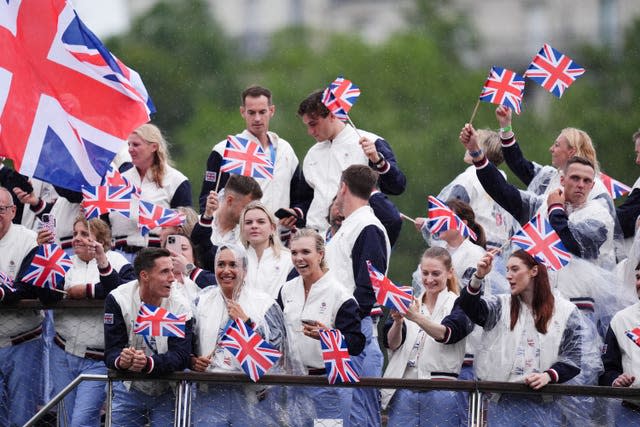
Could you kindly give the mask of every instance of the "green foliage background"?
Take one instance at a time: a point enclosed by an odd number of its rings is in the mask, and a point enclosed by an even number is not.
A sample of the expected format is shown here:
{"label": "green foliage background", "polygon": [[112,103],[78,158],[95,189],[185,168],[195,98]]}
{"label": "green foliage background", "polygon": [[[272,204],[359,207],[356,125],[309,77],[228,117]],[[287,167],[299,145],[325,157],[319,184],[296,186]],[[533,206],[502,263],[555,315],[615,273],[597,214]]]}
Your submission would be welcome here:
{"label": "green foliage background", "polygon": [[[350,115],[357,126],[384,136],[391,144],[408,179],[407,192],[392,199],[402,212],[412,217],[425,215],[426,195],[435,193],[465,168],[462,159],[464,151],[456,139],[461,127],[469,119],[489,66],[501,65],[523,72],[535,52],[523,52],[522,62],[516,64],[484,64],[477,70],[464,67],[463,55],[481,42],[464,17],[441,14],[437,0],[418,0],[405,30],[379,45],[370,45],[352,34],[326,34],[302,28],[289,28],[272,36],[267,53],[257,58],[244,56],[241,44],[227,37],[202,0],[161,2],[135,21],[129,33],[106,42],[109,48],[142,76],[158,110],[154,120],[167,134],[176,166],[191,179],[196,200],[208,154],[215,143],[243,129],[244,123],[238,112],[241,89],[255,83],[271,88],[277,109],[270,128],[291,142],[301,162],[312,141],[295,113],[299,102],[311,91],[325,86],[341,73],[361,87],[362,95]],[[572,126],[586,130],[593,138],[603,171],[630,185],[636,180],[631,134],[640,127],[638,96],[640,90],[640,21],[636,21],[627,32],[621,53],[586,45],[571,46],[571,56],[587,69],[587,73],[558,100],[533,84],[527,84],[522,115],[514,119],[514,126],[524,151],[529,158],[544,164],[549,162],[548,148],[562,128]],[[399,282],[408,282],[425,244],[412,225],[406,222],[392,258],[390,277]],[[482,103],[474,122],[475,127],[496,127],[493,105]]]}

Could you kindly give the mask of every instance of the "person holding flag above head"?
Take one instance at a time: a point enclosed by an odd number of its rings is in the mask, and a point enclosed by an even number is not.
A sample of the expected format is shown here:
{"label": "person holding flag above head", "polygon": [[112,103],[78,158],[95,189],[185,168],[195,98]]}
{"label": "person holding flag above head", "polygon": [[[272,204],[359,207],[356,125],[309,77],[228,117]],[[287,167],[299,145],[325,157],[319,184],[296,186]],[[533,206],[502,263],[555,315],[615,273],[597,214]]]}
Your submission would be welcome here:
{"label": "person holding flag above head", "polygon": [[[104,314],[105,364],[111,369],[160,375],[187,369],[192,347],[192,316],[189,302],[178,292],[171,292],[174,280],[173,267],[169,251],[161,248],[145,248],[140,251],[134,262],[134,269],[138,279],[117,287],[106,297]],[[174,425],[175,396],[170,383],[159,381],[136,381],[132,382],[116,382],[113,388],[112,425],[128,425],[147,422],[155,426],[170,426]]]}
{"label": "person holding flag above head", "polygon": [[[388,378],[427,379],[457,379],[461,368],[465,353],[465,337],[473,330],[473,325],[459,306],[455,303],[459,293],[458,279],[452,266],[452,259],[445,248],[433,247],[426,250],[421,258],[420,267],[423,288],[404,313],[392,309],[390,321],[385,325],[384,344],[390,351],[388,364],[383,377]],[[382,390],[382,397],[383,408],[390,404],[389,425],[460,426],[458,403],[455,391],[433,391],[427,392],[404,390]]]}
{"label": "person holding flag above head", "polygon": [[[248,258],[245,249],[236,243],[219,246],[215,256],[215,273],[218,286],[207,288],[201,292],[195,303],[195,340],[194,351],[190,359],[190,369],[199,372],[245,372],[255,381],[274,365],[257,347],[248,348],[253,340],[232,333],[231,328],[234,323],[242,322],[241,329],[251,334],[257,334],[261,341],[266,341],[266,347],[283,352],[286,342],[284,319],[280,307],[271,296],[255,288],[248,289],[245,282]],[[192,419],[195,426],[230,425],[254,425],[261,423],[278,425],[284,424],[278,421],[283,414],[277,404],[279,388],[250,387],[206,384],[200,384],[194,397]],[[232,336],[246,358],[240,360],[225,346]]]}
{"label": "person holding flag above head", "polygon": [[[333,198],[338,190],[340,173],[353,164],[367,165],[379,173],[378,187],[384,194],[399,195],[404,192],[406,185],[406,177],[398,166],[395,156],[388,142],[383,138],[370,132],[364,131],[345,123],[348,117],[348,109],[356,101],[354,97],[349,98],[349,103],[336,101],[336,96],[350,92],[337,89],[335,81],[328,89],[313,92],[300,103],[297,113],[307,129],[308,134],[314,138],[316,142],[308,151],[303,162],[304,181],[300,196],[306,201],[308,209],[306,226],[317,229],[322,235],[329,226],[326,220],[326,214]],[[348,80],[338,78],[339,82],[338,88],[355,86]]]}
{"label": "person holding flag above head", "polygon": [[[296,198],[297,190],[301,177],[298,159],[291,145],[285,140],[269,129],[270,121],[275,114],[276,108],[273,102],[271,91],[264,87],[254,85],[245,89],[241,95],[240,113],[247,127],[237,136],[250,141],[258,143],[262,152],[268,159],[273,169],[272,177],[258,177],[253,175],[257,180],[262,190],[262,202],[270,211],[275,212],[279,209],[286,209],[291,215],[282,219],[281,223],[292,227],[303,215],[303,211]],[[225,187],[230,174],[222,170],[227,142],[226,138],[214,146],[208,159],[199,198],[200,212],[204,212],[209,194],[213,191],[217,193]]]}
{"label": "person holding flag above head", "polygon": [[[323,237],[313,229],[305,228],[297,231],[292,237],[290,244],[291,258],[299,276],[283,285],[278,296],[277,301],[284,313],[291,350],[299,355],[307,375],[329,375],[323,360],[319,334],[321,330],[337,329],[346,341],[349,356],[361,354],[365,344],[365,339],[361,330],[358,304],[352,295],[339,282],[337,277],[329,273],[325,260],[325,246]],[[344,425],[349,425],[350,407],[353,389],[338,387],[298,387],[295,393],[309,399],[315,410],[306,414],[304,425],[312,425],[314,419],[341,419]],[[340,378],[340,382],[347,382],[348,378]]]}

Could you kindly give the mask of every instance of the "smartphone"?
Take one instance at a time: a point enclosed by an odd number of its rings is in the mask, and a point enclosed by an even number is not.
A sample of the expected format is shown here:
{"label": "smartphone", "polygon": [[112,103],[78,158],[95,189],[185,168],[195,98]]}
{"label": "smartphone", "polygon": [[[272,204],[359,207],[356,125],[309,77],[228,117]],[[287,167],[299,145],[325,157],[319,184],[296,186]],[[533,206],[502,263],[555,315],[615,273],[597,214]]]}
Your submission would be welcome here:
{"label": "smartphone", "polygon": [[289,211],[283,208],[279,208],[274,214],[278,219],[282,219],[290,217],[295,217],[296,215]]}
{"label": "smartphone", "polygon": [[41,217],[41,222],[40,229],[44,229],[48,230],[52,233],[54,240],[55,238],[56,224],[56,220],[54,215],[50,213],[44,213]]}
{"label": "smartphone", "polygon": [[301,319],[301,322],[304,324],[311,326],[315,326],[317,325],[317,321],[308,319]]}
{"label": "smartphone", "polygon": [[182,253],[182,248],[183,244],[188,243],[186,237],[181,235],[168,235],[165,245],[165,248],[173,252],[178,254]]}

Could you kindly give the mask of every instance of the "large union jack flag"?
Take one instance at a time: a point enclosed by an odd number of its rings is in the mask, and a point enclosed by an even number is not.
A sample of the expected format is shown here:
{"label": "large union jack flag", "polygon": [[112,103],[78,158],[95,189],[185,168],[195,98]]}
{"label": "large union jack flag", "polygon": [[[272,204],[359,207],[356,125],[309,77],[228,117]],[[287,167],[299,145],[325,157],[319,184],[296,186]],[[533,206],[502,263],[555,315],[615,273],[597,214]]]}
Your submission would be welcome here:
{"label": "large union jack flag", "polygon": [[143,303],[140,307],[134,326],[134,333],[143,336],[152,336],[157,337],[159,336],[185,338],[186,315],[176,315],[168,311],[162,307],[157,307],[150,304]]}
{"label": "large union jack flag", "polygon": [[566,249],[559,236],[551,226],[548,220],[538,213],[511,238],[512,242],[527,252],[550,269],[556,271],[565,266],[572,259],[572,255]]}
{"label": "large union jack flag", "polygon": [[146,201],[140,200],[139,205],[139,209],[138,224],[143,235],[148,234],[153,228],[160,227],[180,226],[185,223],[186,218],[184,214],[176,210],[164,208],[163,207]]}
{"label": "large union jack flag", "polygon": [[632,340],[636,345],[640,347],[640,327],[633,328],[635,329],[625,331],[626,336]]}
{"label": "large union jack flag", "polygon": [[319,331],[323,358],[329,384],[359,382],[359,377],[352,364],[345,340],[341,332],[336,329],[325,329]]}
{"label": "large union jack flag", "polygon": [[479,99],[482,101],[506,106],[512,109],[519,115],[521,111],[521,105],[525,83],[524,78],[513,71],[499,67],[494,66],[490,70],[488,78],[483,87]]}
{"label": "large union jack flag", "polygon": [[477,240],[477,236],[445,203],[433,196],[428,196],[428,217],[427,226],[430,233],[434,234],[451,229],[458,230],[463,237],[470,237],[473,241]]}
{"label": "large union jack flag", "polygon": [[361,93],[359,88],[349,80],[344,79],[342,76],[338,76],[323,92],[322,102],[339,120],[348,120],[348,113],[357,100]]}
{"label": "large union jack flag", "polygon": [[585,69],[573,61],[572,59],[545,43],[533,60],[523,76],[530,78],[557,97],[560,98],[564,92],[574,81],[585,73]]}
{"label": "large union jack flag", "polygon": [[252,381],[256,382],[281,358],[282,354],[273,346],[262,338],[257,332],[240,320],[237,319],[230,322],[225,334],[219,341],[219,345],[227,349],[236,359],[240,364],[244,372],[249,376]]}
{"label": "large union jack flag", "polygon": [[407,312],[413,297],[413,291],[411,287],[407,286],[400,287],[394,284],[390,279],[380,272],[367,260],[366,262],[372,286],[376,295],[377,303],[395,310],[404,314]]}
{"label": "large union jack flag", "polygon": [[118,212],[126,217],[130,217],[130,210],[133,191],[131,186],[120,186],[116,187],[108,186],[98,186],[96,187],[83,187],[82,191],[83,199],[81,204],[86,218],[91,219],[110,212]]}
{"label": "large union jack flag", "polygon": [[57,286],[63,282],[66,273],[73,265],[72,261],[62,248],[55,244],[46,244],[39,246],[33,259],[25,275],[23,276],[22,281],[33,285],[37,287],[53,289],[57,289]]}
{"label": "large union jack flag", "polygon": [[616,180],[609,176],[601,172],[600,171],[599,177],[605,186],[612,199],[615,199],[623,196],[629,193],[633,189],[622,182]]}
{"label": "large union jack flag", "polygon": [[228,135],[227,142],[223,155],[223,161],[220,171],[258,178],[272,178],[274,166],[270,158],[263,150],[259,143],[250,139],[246,139],[238,135],[234,136]]}
{"label": "large union jack flag", "polygon": [[0,1],[0,145],[0,154],[11,159],[19,172],[79,192],[83,185],[99,185],[111,160],[122,147],[131,131],[149,120],[149,114],[153,107],[138,75],[116,59],[81,21],[71,5],[64,0],[16,1]]}

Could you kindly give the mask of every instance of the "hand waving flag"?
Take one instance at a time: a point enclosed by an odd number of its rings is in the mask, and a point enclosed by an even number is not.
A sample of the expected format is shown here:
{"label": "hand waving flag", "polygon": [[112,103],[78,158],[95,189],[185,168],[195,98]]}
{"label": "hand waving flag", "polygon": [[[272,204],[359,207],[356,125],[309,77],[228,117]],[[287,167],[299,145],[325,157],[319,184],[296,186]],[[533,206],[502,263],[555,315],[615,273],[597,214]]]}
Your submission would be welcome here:
{"label": "hand waving flag", "polygon": [[245,373],[250,377],[252,381],[256,382],[279,360],[282,355],[279,351],[266,341],[255,331],[239,319],[230,322],[225,334],[219,341],[219,345],[227,349],[236,359],[240,364]]}
{"label": "hand waving flag", "polygon": [[45,244],[39,246],[33,259],[22,281],[29,283],[37,287],[52,289],[57,289],[58,284],[62,283],[66,273],[73,265],[72,261],[62,248],[55,244]]}
{"label": "hand waving flag", "polygon": [[186,315],[176,315],[168,311],[162,307],[157,307],[150,304],[143,303],[140,307],[134,326],[134,333],[143,336],[160,336],[185,338],[186,319]]}
{"label": "hand waving flag", "polygon": [[139,205],[139,214],[138,221],[141,232],[144,235],[148,234],[151,230],[157,227],[162,227],[179,226],[185,223],[186,218],[184,214],[176,210],[164,208],[160,206],[146,201],[140,200]]}
{"label": "hand waving flag", "polygon": [[359,382],[359,377],[352,365],[351,359],[342,333],[336,329],[325,329],[319,331],[323,358],[329,384]]}
{"label": "hand waving flag", "polygon": [[615,198],[621,197],[631,192],[632,188],[623,183],[612,178],[604,173],[600,172],[599,177],[605,186],[612,199],[617,199]]}
{"label": "hand waving flag", "polygon": [[69,1],[62,0],[41,0],[37,1],[0,1],[0,44],[2,51],[0,58],[0,154],[13,160],[16,170],[25,175],[37,178],[79,192],[82,186],[98,186],[111,161],[124,145],[129,134],[139,126],[149,121],[149,115],[154,109],[139,75],[115,58],[79,18]]}
{"label": "hand waving flag", "polygon": [[428,219],[427,226],[431,234],[434,234],[451,229],[458,230],[463,237],[469,236],[473,241],[477,240],[477,236],[445,203],[433,196],[428,196],[428,202],[429,206],[428,211]]}
{"label": "hand waving flag", "polygon": [[506,106],[512,109],[518,114],[520,114],[524,88],[525,88],[525,82],[523,77],[510,70],[495,66],[490,69],[488,78],[483,87],[479,99],[482,101]]}
{"label": "hand waving flag", "polygon": [[573,61],[572,59],[545,43],[539,52],[533,59],[524,76],[530,78],[557,97],[560,98],[564,92],[574,81],[585,73],[585,69]]}
{"label": "hand waving flag", "polygon": [[413,295],[413,291],[411,287],[398,287],[387,277],[376,269],[369,260],[366,261],[370,279],[376,296],[377,303],[385,306],[404,314],[408,311],[408,308],[411,303]]}
{"label": "hand waving flag", "polygon": [[273,174],[274,166],[269,157],[263,150],[259,143],[255,141],[243,138],[238,135],[234,136],[228,135],[227,142],[223,155],[223,162],[220,171],[258,178],[272,178]]}
{"label": "hand waving flag", "polygon": [[560,238],[547,219],[543,217],[538,213],[511,238],[511,241],[552,270],[556,271],[568,264],[572,257],[565,247]]}
{"label": "hand waving flag", "polygon": [[349,80],[344,79],[342,76],[338,76],[323,92],[322,102],[339,120],[348,120],[348,114],[351,108],[355,103],[360,95],[360,89]]}

